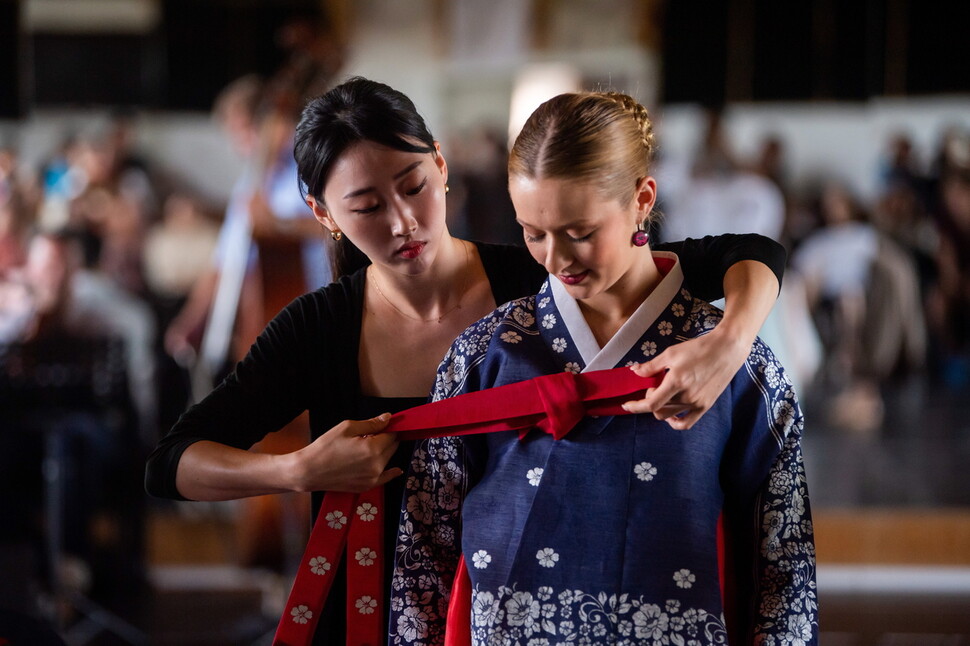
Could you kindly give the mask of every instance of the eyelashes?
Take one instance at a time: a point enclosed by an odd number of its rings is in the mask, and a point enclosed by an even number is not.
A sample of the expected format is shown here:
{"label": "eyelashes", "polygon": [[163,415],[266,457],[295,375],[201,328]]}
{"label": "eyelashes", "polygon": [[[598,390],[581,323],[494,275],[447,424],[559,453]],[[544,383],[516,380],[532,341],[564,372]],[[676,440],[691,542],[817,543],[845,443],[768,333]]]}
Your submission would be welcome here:
{"label": "eyelashes", "polygon": [[407,195],[412,196],[419,194],[423,190],[429,180],[426,176],[421,183],[416,187],[405,192]]}
{"label": "eyelashes", "polygon": [[[417,187],[405,191],[405,195],[411,197],[416,196],[423,192],[428,182],[428,178],[426,176]],[[362,215],[366,215],[374,213],[382,206],[379,204],[374,204],[376,205],[355,209],[351,209],[351,212]]]}
{"label": "eyelashes", "polygon": [[[570,241],[578,243],[589,241],[593,235],[594,232],[590,232],[590,233],[584,236],[580,237],[566,236]],[[528,234],[525,234],[525,239],[527,243],[532,243],[532,244],[540,242],[544,237],[544,235],[536,236],[532,236]]]}

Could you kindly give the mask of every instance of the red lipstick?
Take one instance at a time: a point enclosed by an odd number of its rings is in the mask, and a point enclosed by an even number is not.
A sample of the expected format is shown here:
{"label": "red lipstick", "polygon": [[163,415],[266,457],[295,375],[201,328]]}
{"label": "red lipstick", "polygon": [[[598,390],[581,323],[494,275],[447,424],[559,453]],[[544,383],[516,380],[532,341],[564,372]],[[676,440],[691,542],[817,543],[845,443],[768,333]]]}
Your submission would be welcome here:
{"label": "red lipstick", "polygon": [[577,274],[568,274],[570,275],[560,274],[558,277],[564,284],[569,285],[573,285],[581,283],[589,274],[589,270],[587,270]]}
{"label": "red lipstick", "polygon": [[427,243],[423,242],[409,242],[399,247],[396,253],[402,257],[408,259],[412,259],[420,256]]}

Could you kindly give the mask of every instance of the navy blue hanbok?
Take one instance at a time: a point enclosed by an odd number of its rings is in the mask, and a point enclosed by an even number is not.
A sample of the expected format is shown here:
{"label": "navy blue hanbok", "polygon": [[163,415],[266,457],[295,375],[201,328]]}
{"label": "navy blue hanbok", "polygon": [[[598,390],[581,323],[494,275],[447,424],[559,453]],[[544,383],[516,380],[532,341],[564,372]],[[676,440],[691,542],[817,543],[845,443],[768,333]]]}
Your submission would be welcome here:
{"label": "navy blue hanbok", "polygon": [[[449,596],[459,555],[463,553],[471,584],[471,643],[536,646],[560,644],[679,645],[727,644],[729,632],[745,644],[801,646],[818,642],[813,532],[800,443],[803,420],[792,385],[769,349],[758,340],[745,363],[710,410],[689,431],[679,431],[649,415],[586,418],[561,441],[535,430],[520,439],[515,432],[424,440],[417,445],[407,478],[394,572],[389,644],[418,646],[442,643]],[[575,301],[555,277],[550,277],[538,295],[507,303],[466,330],[455,342],[438,370],[434,400],[563,371],[593,371],[647,361],[670,345],[705,334],[719,322],[722,312],[683,290],[681,269],[674,254],[655,253],[658,263],[668,267],[663,280],[605,347],[600,348]],[[727,560],[718,559],[719,522],[728,541]],[[729,571],[726,603],[720,582],[725,569]]]}

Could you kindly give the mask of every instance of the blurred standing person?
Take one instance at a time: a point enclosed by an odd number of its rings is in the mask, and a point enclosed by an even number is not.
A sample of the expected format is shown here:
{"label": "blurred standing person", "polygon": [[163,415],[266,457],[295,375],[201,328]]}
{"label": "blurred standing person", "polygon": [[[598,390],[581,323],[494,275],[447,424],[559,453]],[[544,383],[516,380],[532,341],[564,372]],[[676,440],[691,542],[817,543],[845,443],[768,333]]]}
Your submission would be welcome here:
{"label": "blurred standing person", "polygon": [[865,212],[845,187],[833,183],[826,186],[820,197],[819,206],[823,226],[807,237],[793,254],[791,264],[804,281],[810,307],[826,351],[823,385],[837,393],[830,410],[837,425],[858,431],[873,431],[881,425],[884,410],[880,386],[890,377],[902,371],[917,369],[923,366],[926,345],[925,326],[915,265],[910,256],[869,222]]}
{"label": "blurred standing person", "polygon": [[450,186],[452,193],[460,203],[455,210],[456,228],[463,236],[480,241],[510,244],[521,244],[521,233],[514,221],[514,209],[508,194],[507,162],[508,150],[499,134],[486,128],[480,128],[461,141],[456,143],[463,153],[452,166]]}
{"label": "blurred standing person", "polygon": [[[262,238],[269,240],[277,234],[305,241],[302,263],[308,274],[301,279],[300,292],[329,283],[329,270],[319,226],[299,196],[296,168],[285,142],[289,135],[284,121],[276,120],[264,124],[266,105],[265,82],[255,75],[247,75],[229,84],[216,99],[213,114],[236,151],[245,161],[245,168],[232,190],[210,268],[193,287],[185,305],[166,331],[165,347],[172,356],[186,363],[194,362],[200,350],[202,332],[207,326],[220,328],[209,333],[222,335],[208,359],[213,362],[207,369],[218,374],[223,367],[217,364],[235,360],[242,354],[262,327],[263,286],[259,271],[259,246],[253,241]],[[259,312],[254,318],[237,320],[236,313]]]}
{"label": "blurred standing person", "polygon": [[939,347],[935,349],[944,383],[955,388],[966,388],[970,383],[970,267],[970,155],[965,166],[952,164],[940,179],[939,190],[938,225],[940,229],[940,244],[936,256],[938,282],[931,292],[928,310],[933,331]]}
{"label": "blurred standing person", "polygon": [[26,261],[26,251],[29,234],[34,224],[32,214],[21,192],[15,186],[0,191],[0,281],[8,271],[21,265]]}
{"label": "blurred standing person", "polygon": [[[291,125],[266,93],[266,82],[255,76],[245,76],[231,83],[217,98],[213,112],[239,154],[245,159],[244,170],[233,187],[209,269],[197,280],[184,305],[165,330],[165,350],[189,371],[191,399],[197,402],[225,373],[228,366],[240,359],[272,315],[299,294],[329,283],[329,269],[319,225],[299,195],[296,167],[287,143],[292,136]],[[246,564],[285,569],[290,549],[283,545],[283,526],[290,517],[298,519],[297,526],[305,525],[305,503],[293,497],[270,499],[264,497],[251,500],[239,508],[240,561]],[[271,441],[256,448],[274,454],[305,444],[308,431],[303,418]]]}
{"label": "blurred standing person", "polygon": [[[736,159],[724,130],[720,111],[712,110],[707,113],[706,127],[701,145],[688,165],[688,176],[669,183],[674,187],[672,194],[663,198],[662,210],[671,216],[661,222],[661,235],[664,240],[678,239],[725,233],[757,233],[781,242],[785,218],[785,204],[783,195],[772,181],[744,168]],[[657,176],[663,178],[663,170]]]}

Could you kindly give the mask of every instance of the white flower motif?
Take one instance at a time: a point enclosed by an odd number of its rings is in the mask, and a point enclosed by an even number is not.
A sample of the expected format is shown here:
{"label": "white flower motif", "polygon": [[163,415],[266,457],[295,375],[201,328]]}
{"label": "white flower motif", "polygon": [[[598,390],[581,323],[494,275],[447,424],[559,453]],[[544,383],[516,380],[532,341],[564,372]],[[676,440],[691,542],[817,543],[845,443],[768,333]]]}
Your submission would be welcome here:
{"label": "white flower motif", "polygon": [[550,302],[550,298],[548,297],[544,297],[539,301],[538,306],[540,308],[545,308],[548,304]]}
{"label": "white flower motif", "polygon": [[786,492],[792,487],[793,481],[793,475],[787,471],[780,470],[773,473],[769,481],[769,491],[774,495],[781,495]]}
{"label": "white flower motif", "polygon": [[764,557],[771,561],[776,561],[784,555],[784,549],[777,535],[777,534],[766,537],[762,542],[762,553]]}
{"label": "white flower motif", "polygon": [[779,511],[770,511],[765,514],[762,524],[764,532],[770,537],[776,536],[780,532],[784,525],[784,514]]}
{"label": "white flower motif", "polygon": [[557,323],[557,319],[555,315],[550,313],[543,316],[541,324],[544,329],[550,329]]}
{"label": "white flower motif", "polygon": [[657,641],[661,641],[665,635],[668,628],[668,618],[667,614],[662,612],[659,606],[654,604],[645,604],[632,615],[635,636],[640,639],[651,638]]}
{"label": "white flower motif", "polygon": [[646,482],[651,481],[658,472],[657,468],[648,462],[641,462],[635,466],[634,471],[637,478],[642,481]]}
{"label": "white flower motif", "polygon": [[639,347],[645,356],[652,356],[656,354],[657,350],[657,346],[656,342],[652,341],[646,341]]}
{"label": "white flower motif", "polygon": [[785,603],[785,599],[779,594],[772,594],[764,597],[761,602],[760,607],[760,611],[764,616],[772,618],[778,618],[784,615],[787,607]]}
{"label": "white flower motif", "polygon": [[529,328],[535,323],[535,319],[533,315],[521,308],[517,308],[512,311],[512,318],[520,325],[525,328]]}
{"label": "white flower motif", "polygon": [[773,412],[776,422],[782,427],[784,436],[787,436],[795,422],[796,415],[795,410],[791,403],[786,401],[780,401],[775,404]]}
{"label": "white flower motif", "polygon": [[355,558],[361,566],[368,566],[372,565],[377,557],[377,553],[369,548],[365,547],[355,552]]}
{"label": "white flower motif", "polygon": [[794,646],[805,646],[812,640],[812,627],[811,623],[807,617],[803,615],[794,615],[788,617],[788,632],[782,636],[783,644]]}
{"label": "white flower motif", "polygon": [[558,353],[562,353],[567,347],[567,343],[565,339],[561,337],[553,339],[552,347],[554,351]]}
{"label": "white flower motif", "polygon": [[680,317],[684,315],[685,311],[683,305],[679,303],[672,304],[671,311],[675,316]]}
{"label": "white flower motif", "polygon": [[431,518],[432,510],[432,502],[431,495],[423,490],[413,495],[408,497],[407,504],[407,511],[412,514],[417,522],[425,522],[425,520]]}
{"label": "white flower motif", "polygon": [[674,573],[673,577],[678,587],[685,589],[691,588],[696,579],[695,575],[687,569],[680,569],[679,571]]}
{"label": "white flower motif", "polygon": [[452,527],[442,524],[435,524],[432,534],[435,545],[449,546],[453,544],[455,539],[455,533]]}
{"label": "white flower motif", "polygon": [[527,472],[527,478],[530,485],[535,486],[539,486],[543,473],[544,473],[544,469],[540,467],[535,468],[531,469]]}
{"label": "white flower motif", "polygon": [[472,556],[473,564],[477,569],[483,569],[487,568],[492,559],[491,555],[485,550],[479,550]]}
{"label": "white flower motif", "polygon": [[523,591],[513,593],[512,598],[505,602],[506,618],[510,626],[521,626],[530,627],[539,619],[540,613],[540,603],[532,597],[531,593]]}
{"label": "white flower motif", "polygon": [[313,612],[305,605],[301,605],[291,608],[291,616],[294,623],[303,625],[307,624],[309,619],[313,618]]}
{"label": "white flower motif", "polygon": [[499,609],[499,603],[494,598],[491,592],[475,592],[473,595],[473,612],[474,622],[476,626],[488,626],[495,620],[495,616]]}
{"label": "white flower motif", "polygon": [[416,640],[420,637],[424,637],[427,633],[429,616],[416,607],[406,607],[402,615],[397,618],[397,630],[400,637],[409,642]]}
{"label": "white flower motif", "polygon": [[348,520],[346,516],[341,511],[331,511],[326,514],[325,519],[329,527],[333,529],[338,529],[347,524]]}
{"label": "white flower motif", "polygon": [[378,511],[376,506],[370,503],[363,503],[357,507],[356,512],[362,521],[367,522],[373,521]]}
{"label": "white flower motif", "polygon": [[519,334],[513,331],[506,331],[500,335],[500,338],[503,342],[511,344],[516,344],[520,342],[522,338]]}
{"label": "white flower motif", "polygon": [[659,334],[665,336],[670,334],[673,330],[672,324],[668,321],[661,321],[658,325],[658,330]]}
{"label": "white flower motif", "polygon": [[309,566],[312,573],[318,575],[325,575],[331,568],[331,564],[324,556],[317,556],[310,559]]}
{"label": "white flower motif", "polygon": [[366,595],[356,600],[355,606],[360,614],[373,614],[378,604],[376,599]]}
{"label": "white flower motif", "polygon": [[779,387],[781,383],[781,377],[776,364],[769,363],[764,367],[763,372],[768,385],[773,388]]}
{"label": "white flower motif", "polygon": [[565,366],[565,371],[571,372],[575,374],[579,374],[581,372],[581,368],[578,363],[574,362],[567,362]]}
{"label": "white flower motif", "polygon": [[550,568],[554,567],[559,560],[560,556],[551,548],[547,547],[539,550],[536,555],[537,560],[542,567]]}

